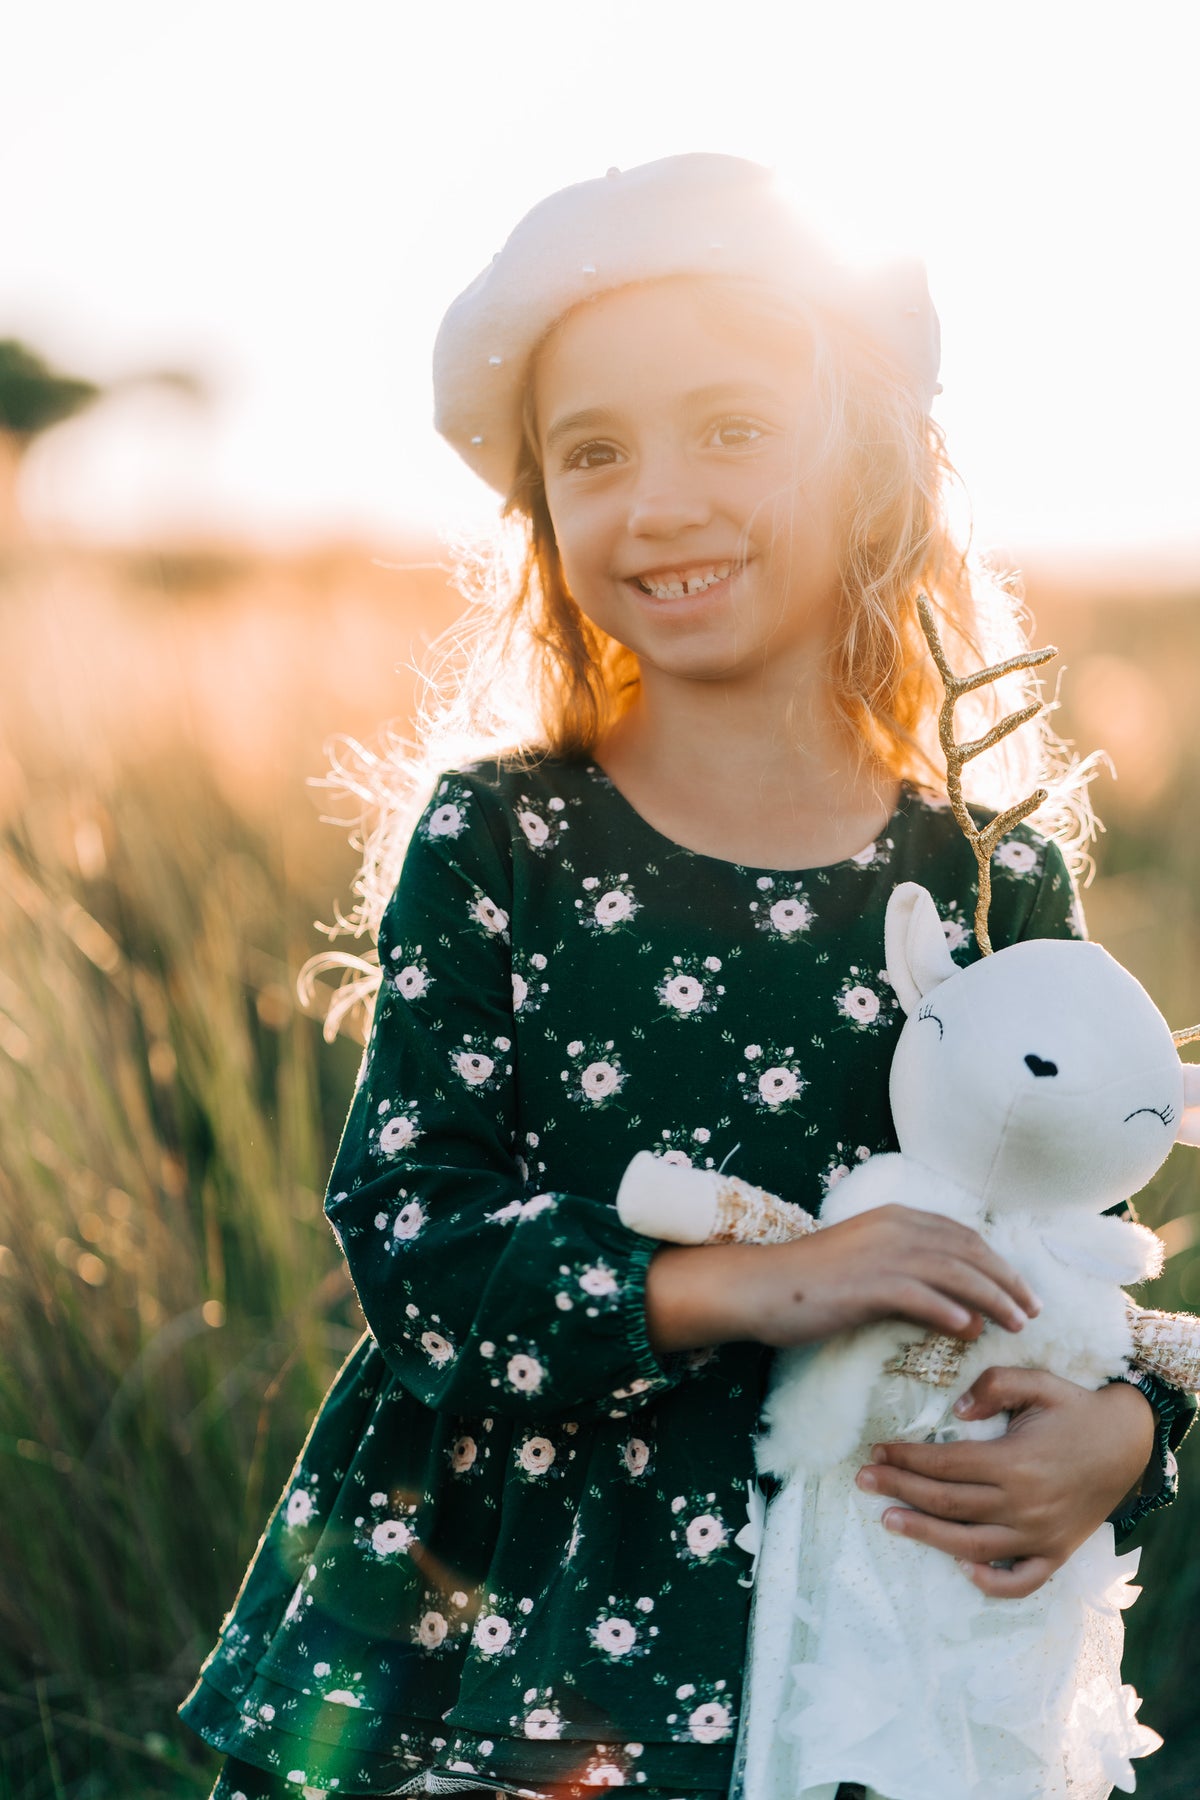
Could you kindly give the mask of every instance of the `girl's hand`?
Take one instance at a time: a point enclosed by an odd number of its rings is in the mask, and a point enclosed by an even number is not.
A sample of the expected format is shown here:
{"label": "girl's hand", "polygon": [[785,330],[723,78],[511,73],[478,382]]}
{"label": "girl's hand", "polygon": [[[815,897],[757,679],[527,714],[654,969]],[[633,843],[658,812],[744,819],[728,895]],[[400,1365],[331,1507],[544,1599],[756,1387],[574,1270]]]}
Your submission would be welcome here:
{"label": "girl's hand", "polygon": [[979,1233],[948,1218],[899,1205],[886,1205],[820,1230],[791,1244],[754,1249],[738,1299],[743,1315],[744,1335],[776,1348],[825,1338],[836,1332],[878,1320],[897,1319],[969,1340],[979,1336],[985,1316],[1015,1333],[1040,1310],[1040,1303],[1023,1278],[988,1246]]}
{"label": "girl's hand", "polygon": [[858,1472],[858,1486],[904,1503],[882,1515],[885,1526],[955,1556],[969,1579],[987,1596],[1021,1598],[1033,1593],[1062,1565],[1138,1484],[1154,1446],[1155,1418],[1148,1400],[1129,1383],[1117,1382],[1093,1392],[1041,1370],[996,1367],[986,1370],[955,1409],[963,1419],[981,1420],[1006,1411],[1012,1416],[1005,1437],[940,1444],[893,1443],[874,1447],[874,1461]]}

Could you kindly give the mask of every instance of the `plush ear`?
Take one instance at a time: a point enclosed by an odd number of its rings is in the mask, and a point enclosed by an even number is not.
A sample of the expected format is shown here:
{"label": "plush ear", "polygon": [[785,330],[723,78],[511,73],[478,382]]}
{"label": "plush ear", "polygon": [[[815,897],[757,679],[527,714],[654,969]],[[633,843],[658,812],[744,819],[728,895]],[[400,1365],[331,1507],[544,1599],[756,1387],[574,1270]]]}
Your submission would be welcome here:
{"label": "plush ear", "polygon": [[1184,1081],[1184,1108],[1176,1138],[1176,1142],[1200,1148],[1200,1065],[1182,1062]]}
{"label": "plush ear", "polygon": [[917,883],[905,882],[895,888],[888,903],[885,920],[885,953],[889,978],[905,1012],[910,1013],[927,993],[957,972],[936,907],[928,891]]}

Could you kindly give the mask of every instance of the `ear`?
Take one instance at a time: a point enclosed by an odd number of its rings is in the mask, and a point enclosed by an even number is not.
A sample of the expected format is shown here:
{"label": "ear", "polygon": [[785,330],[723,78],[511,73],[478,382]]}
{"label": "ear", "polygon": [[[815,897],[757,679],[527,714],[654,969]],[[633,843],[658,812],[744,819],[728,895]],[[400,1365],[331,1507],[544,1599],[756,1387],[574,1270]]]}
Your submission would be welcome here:
{"label": "ear", "polygon": [[1200,1065],[1182,1062],[1184,1082],[1184,1108],[1176,1138],[1176,1142],[1195,1147],[1200,1147]]}
{"label": "ear", "polygon": [[924,996],[957,972],[935,905],[928,891],[918,884],[907,882],[896,886],[888,903],[885,920],[885,949],[888,974],[895,992],[906,1013],[911,1013]]}

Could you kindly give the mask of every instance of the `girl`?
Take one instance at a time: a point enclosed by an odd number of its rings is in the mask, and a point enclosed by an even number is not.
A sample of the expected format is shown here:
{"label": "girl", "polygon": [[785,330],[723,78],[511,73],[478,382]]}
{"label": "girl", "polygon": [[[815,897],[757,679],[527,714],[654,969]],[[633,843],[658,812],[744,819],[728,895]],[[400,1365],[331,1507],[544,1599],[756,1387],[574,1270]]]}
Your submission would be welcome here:
{"label": "girl", "polygon": [[[849,1162],[893,1147],[885,1081],[898,1017],[878,970],[887,895],[906,878],[933,890],[954,952],[968,960],[975,875],[928,756],[936,689],[914,611],[918,590],[931,593],[955,642],[985,649],[1014,630],[1004,596],[955,549],[943,512],[946,461],[928,407],[937,385],[937,321],[916,268],[851,277],[804,231],[757,164],[689,154],[571,187],[537,206],[445,318],[435,353],[436,424],[526,529],[524,566],[490,616],[445,727],[479,719],[485,689],[494,732],[512,731],[496,690],[527,695],[535,720],[516,750],[442,770],[411,833],[388,811],[368,847],[358,924],[379,927],[374,1021],[326,1202],[370,1327],[329,1394],[183,1716],[228,1756],[215,1796],[496,1790],[543,1795],[608,1785],[681,1796],[723,1792],[731,1773],[748,1614],[750,1558],[738,1544],[770,1351],[885,1316],[973,1338],[987,1319],[1018,1332],[1038,1301],[978,1235],[929,1215],[891,1207],[788,1245],[661,1248],[622,1227],[613,1202],[622,1172],[639,1149],[734,1172],[812,1209]],[[1173,1493],[1168,1450],[1191,1418],[1183,1399],[1150,1380],[1088,1392],[1047,1376],[1006,1370],[976,1412],[1011,1411],[986,1490],[956,1481],[956,1446],[893,1446],[861,1479],[901,1503],[884,1522],[961,1561],[970,1580],[997,1597],[1030,1593],[1114,1511],[1122,1528]],[[1061,843],[1021,826],[996,856],[993,942],[1082,930]]]}

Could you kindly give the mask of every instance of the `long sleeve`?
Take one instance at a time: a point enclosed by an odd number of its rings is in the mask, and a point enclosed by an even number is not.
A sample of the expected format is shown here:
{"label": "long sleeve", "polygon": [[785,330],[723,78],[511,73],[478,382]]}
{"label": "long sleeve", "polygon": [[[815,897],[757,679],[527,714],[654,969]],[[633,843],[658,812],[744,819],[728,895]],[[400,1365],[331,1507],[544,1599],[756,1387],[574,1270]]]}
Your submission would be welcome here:
{"label": "long sleeve", "polygon": [[512,861],[503,826],[489,819],[486,793],[459,776],[443,783],[418,825],[378,937],[382,983],[367,1051],[331,1175],[325,1209],[343,1250],[368,1324],[391,1370],[428,1407],[460,1413],[493,1411],[530,1417],[561,1412],[617,1417],[677,1382],[682,1363],[664,1367],[647,1342],[644,1306],[645,1271],[657,1245],[623,1226],[611,1200],[577,1192],[535,1192],[517,1152],[518,1110],[511,951]]}

